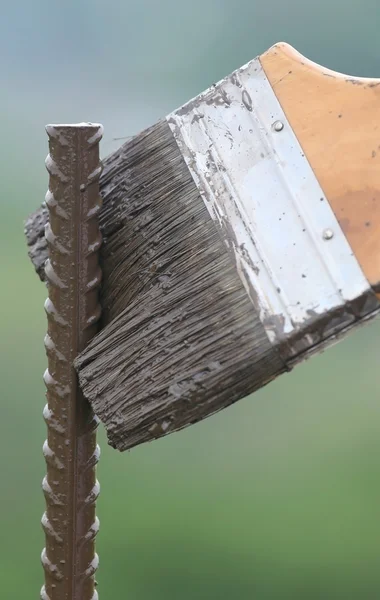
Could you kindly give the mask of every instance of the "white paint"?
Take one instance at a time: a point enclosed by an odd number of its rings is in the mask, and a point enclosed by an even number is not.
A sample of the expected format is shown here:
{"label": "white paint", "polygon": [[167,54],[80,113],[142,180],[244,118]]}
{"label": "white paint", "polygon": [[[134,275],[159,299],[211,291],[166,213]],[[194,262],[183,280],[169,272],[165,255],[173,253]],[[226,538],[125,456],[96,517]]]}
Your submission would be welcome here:
{"label": "white paint", "polygon": [[103,127],[100,123],[84,122],[80,122],[76,123],[60,123],[50,124],[46,125],[46,128],[86,128],[90,127],[99,128],[103,131]]}
{"label": "white paint", "polygon": [[[346,305],[350,301],[370,292],[370,287],[300,146],[263,71],[259,60],[255,59],[166,118],[212,218],[221,225],[225,241],[233,252],[242,281],[265,326],[270,340],[276,342],[290,339],[295,332],[303,331],[310,321]],[[324,233],[330,229],[334,235],[326,240]],[[279,131],[276,122],[280,122],[285,126]],[[311,338],[305,344],[310,346],[314,343]]]}

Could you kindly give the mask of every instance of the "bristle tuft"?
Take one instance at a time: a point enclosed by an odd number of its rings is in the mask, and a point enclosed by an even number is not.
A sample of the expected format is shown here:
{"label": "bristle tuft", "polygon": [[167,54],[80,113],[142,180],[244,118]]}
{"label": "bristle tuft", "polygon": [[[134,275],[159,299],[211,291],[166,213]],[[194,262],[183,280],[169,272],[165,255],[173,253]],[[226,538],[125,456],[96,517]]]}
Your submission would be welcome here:
{"label": "bristle tuft", "polygon": [[110,445],[123,450],[183,428],[212,414],[261,387],[285,370],[278,353],[269,342],[265,330],[248,297],[215,224],[212,220],[185,163],[166,121],[162,121],[124,145],[102,183],[104,207],[100,220],[105,241],[102,252],[104,327],[76,362],[81,388],[106,427]]}

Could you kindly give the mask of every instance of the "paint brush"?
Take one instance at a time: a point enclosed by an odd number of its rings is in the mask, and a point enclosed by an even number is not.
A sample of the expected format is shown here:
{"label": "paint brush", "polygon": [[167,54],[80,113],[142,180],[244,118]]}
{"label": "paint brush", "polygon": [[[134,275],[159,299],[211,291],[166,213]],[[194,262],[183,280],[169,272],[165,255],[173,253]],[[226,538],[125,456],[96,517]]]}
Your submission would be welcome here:
{"label": "paint brush", "polygon": [[[75,361],[82,391],[105,426],[110,444],[121,451],[184,428],[209,416],[257,390],[314,353],[319,352],[379,313],[380,269],[380,142],[373,124],[380,120],[380,80],[349,77],[313,64],[286,44],[277,44],[130,141],[105,160],[100,186],[103,202],[100,225],[104,241],[100,256],[104,279],[101,295],[103,312],[102,329]],[[43,208],[26,223],[30,254],[42,277],[45,248],[39,234],[46,217]]]}

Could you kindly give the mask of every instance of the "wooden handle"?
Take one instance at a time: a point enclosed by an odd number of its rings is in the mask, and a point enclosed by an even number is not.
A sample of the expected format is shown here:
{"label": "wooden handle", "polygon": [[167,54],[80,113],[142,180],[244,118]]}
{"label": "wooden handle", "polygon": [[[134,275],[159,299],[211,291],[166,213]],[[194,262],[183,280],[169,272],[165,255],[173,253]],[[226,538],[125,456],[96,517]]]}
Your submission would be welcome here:
{"label": "wooden handle", "polygon": [[376,292],[380,292],[380,79],[351,77],[320,66],[307,59],[286,43],[278,43],[260,57],[260,61],[271,85],[335,214],[366,276]]}

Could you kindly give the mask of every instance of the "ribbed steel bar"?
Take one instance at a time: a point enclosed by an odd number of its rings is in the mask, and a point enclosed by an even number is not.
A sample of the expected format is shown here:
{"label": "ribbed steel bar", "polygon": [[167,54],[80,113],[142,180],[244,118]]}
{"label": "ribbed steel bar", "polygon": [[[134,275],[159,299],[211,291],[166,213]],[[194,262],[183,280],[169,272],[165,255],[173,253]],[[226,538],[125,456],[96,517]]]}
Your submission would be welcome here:
{"label": "ribbed steel bar", "polygon": [[42,562],[45,572],[45,584],[41,591],[41,600],[94,600],[98,598],[94,576],[98,563],[94,541],[99,525],[95,512],[95,504],[99,491],[95,470],[99,455],[99,448],[96,443],[97,420],[81,393],[73,365],[74,359],[96,333],[100,312],[98,297],[101,274],[98,262],[98,252],[101,242],[97,216],[101,206],[98,183],[101,170],[99,159],[99,142],[102,136],[102,126],[82,123],[75,125],[50,125],[46,128],[49,138],[49,153],[45,164],[50,175],[46,203],[49,213],[49,220],[45,232],[49,253],[46,269],[49,295],[45,305],[48,321],[48,331],[44,341],[49,362],[44,378],[47,389],[47,403],[44,412],[48,433],[43,449],[47,465],[47,474],[43,481],[43,489],[46,499],[46,510],[42,519],[47,544],[42,553]]}

